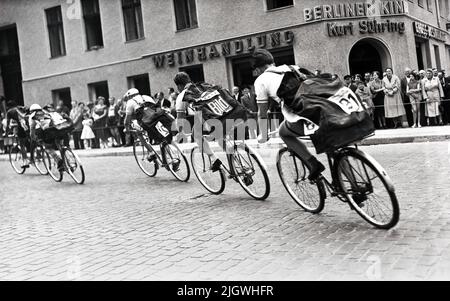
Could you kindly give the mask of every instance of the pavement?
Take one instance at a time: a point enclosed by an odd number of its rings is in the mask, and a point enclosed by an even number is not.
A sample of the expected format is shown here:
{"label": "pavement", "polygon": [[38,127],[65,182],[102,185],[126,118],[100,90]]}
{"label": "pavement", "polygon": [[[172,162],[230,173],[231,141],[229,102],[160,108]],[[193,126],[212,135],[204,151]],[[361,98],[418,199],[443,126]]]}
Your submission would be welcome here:
{"label": "pavement", "polygon": [[259,149],[260,153],[267,165],[271,184],[271,195],[265,202],[255,201],[248,197],[238,184],[229,180],[222,195],[214,196],[206,192],[193,175],[189,183],[178,183],[169,172],[161,170],[155,178],[149,178],[141,172],[131,156],[82,158],[86,173],[86,182],[84,186],[75,185],[66,175],[62,183],[56,183],[47,176],[40,176],[35,169],[30,169],[22,176],[15,174],[7,162],[0,162],[0,280],[247,280],[267,281],[286,280],[450,280],[450,144],[446,141],[433,142],[362,146],[361,149],[373,156],[385,169],[394,182],[401,212],[399,225],[388,231],[374,229],[345,204],[336,199],[327,199],[324,211],[318,215],[307,214],[292,201],[279,180],[275,165],[276,149]]}
{"label": "pavement", "polygon": [[[390,144],[413,143],[425,142],[450,141],[450,126],[445,126],[427,127],[412,129],[414,128],[405,128],[381,130],[377,130],[374,135],[357,144],[362,145],[375,145]],[[133,156],[133,147],[121,147],[119,148],[80,150],[76,151],[79,157],[96,157]],[[248,140],[246,143],[256,149],[278,149],[283,145],[283,141],[279,138],[272,138],[266,143],[260,144],[255,140]],[[184,143],[179,146],[184,152],[188,152],[197,144],[189,143]],[[0,161],[8,160],[7,155],[0,155]],[[306,143],[309,147],[313,147],[312,143],[307,141]],[[213,143],[212,146],[219,149],[218,145]]]}

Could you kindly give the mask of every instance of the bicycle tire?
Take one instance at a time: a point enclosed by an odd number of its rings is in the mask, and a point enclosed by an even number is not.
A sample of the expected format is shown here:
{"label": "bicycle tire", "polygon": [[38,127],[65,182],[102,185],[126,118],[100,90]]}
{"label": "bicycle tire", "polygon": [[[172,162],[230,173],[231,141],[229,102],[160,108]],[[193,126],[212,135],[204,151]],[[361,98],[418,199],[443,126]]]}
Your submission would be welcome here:
{"label": "bicycle tire", "polygon": [[[262,201],[267,199],[270,194],[270,183],[267,172],[267,169],[264,164],[262,158],[248,146],[245,144],[235,147],[234,152],[230,155],[231,159],[231,165],[232,173],[237,176],[236,178],[241,187],[243,188],[246,193],[256,200]],[[256,174],[255,164],[252,163],[252,158],[255,162],[257,167],[260,169],[264,183],[264,190],[261,194],[257,194],[257,192],[252,191],[251,187],[255,187],[255,179],[254,175]],[[241,149],[246,153],[246,157],[245,155],[239,153],[239,149]],[[243,166],[243,162],[249,166]],[[240,166],[236,165],[240,163]]]}
{"label": "bicycle tire", "polygon": [[[337,159],[335,167],[335,172],[337,176],[341,191],[346,198],[352,208],[366,221],[376,227],[382,229],[391,229],[398,223],[400,216],[400,210],[397,198],[393,184],[386,172],[376,160],[361,151],[349,148],[346,152],[340,155]],[[389,202],[392,210],[386,221],[378,221],[375,217],[370,215],[370,208],[374,208],[369,197],[381,192],[385,190],[386,194],[385,198],[389,198]],[[356,189],[354,188],[345,186],[343,175],[347,177],[349,185],[357,186],[363,184],[355,177],[360,177],[360,180],[364,180],[364,190],[368,189],[372,191],[366,195],[368,200],[358,201],[358,194],[347,192]],[[345,167],[342,164],[350,164],[352,176],[344,174],[349,171],[344,171]],[[356,167],[349,162],[348,158],[354,158],[355,162],[362,162],[361,166]],[[382,186],[375,188],[374,181],[377,177],[380,179]],[[367,168],[371,169],[376,177],[371,178]],[[355,181],[348,179],[350,177],[355,178]],[[376,206],[381,209],[380,205]],[[345,159],[347,163],[343,163]]]}
{"label": "bicycle tire", "polygon": [[[84,169],[78,156],[69,148],[64,151],[64,156],[63,154],[65,169],[66,171],[76,183],[80,185],[84,184],[85,180],[85,174]],[[79,175],[75,173],[78,171]]]}
{"label": "bicycle tire", "polygon": [[[210,157],[200,151],[199,147],[196,146],[192,149],[190,158],[192,167],[197,179],[204,188],[211,193],[215,195],[220,195],[224,191],[225,187],[225,177],[223,169],[213,173],[209,169],[212,164]],[[214,182],[219,185],[212,186],[211,182]]]}
{"label": "bicycle tire", "polygon": [[58,170],[57,165],[47,151],[45,151],[44,154],[44,163],[48,172],[48,175],[56,182],[61,182],[63,179],[63,172]]}
{"label": "bicycle tire", "polygon": [[[150,154],[150,153],[146,147],[137,139],[136,139],[133,145],[133,153],[136,161],[139,167],[143,173],[150,177],[155,177],[157,174],[159,167],[158,162],[157,164],[156,159],[152,161],[147,160]],[[148,168],[145,167],[148,165]]]}
{"label": "bicycle tire", "polygon": [[[320,177],[316,182],[312,182],[307,179],[307,169],[302,159],[298,156],[294,154],[286,147],[279,150],[277,157],[277,170],[281,181],[284,187],[294,202],[306,211],[315,214],[320,213],[324,208],[326,196],[324,194],[324,184]],[[298,192],[305,191],[308,186],[309,187],[315,186],[314,188],[307,192],[302,196],[297,195],[289,183],[291,181],[287,179],[287,170],[283,169],[283,164],[286,155],[292,158],[286,158],[286,164],[289,164],[290,169],[293,165],[294,167],[297,179],[294,180],[293,184],[304,183],[303,188],[297,187]],[[318,193],[318,195],[311,195],[314,193]],[[298,172],[301,172],[301,178]],[[298,160],[301,165],[299,167]],[[301,182],[297,182],[301,179]]]}
{"label": "bicycle tire", "polygon": [[[175,143],[167,144],[163,147],[165,148],[164,154],[166,163],[169,170],[173,175],[176,179],[182,182],[188,182],[190,178],[190,169],[188,161],[186,157],[180,149]],[[180,172],[183,168],[179,169],[184,163],[186,171],[186,174],[184,175]],[[178,167],[178,171],[174,171],[174,164],[179,163]]]}
{"label": "bicycle tire", "polygon": [[43,147],[39,145],[35,147],[33,151],[33,155],[34,165],[35,167],[41,175],[48,175],[48,171],[45,164],[45,151]]}
{"label": "bicycle tire", "polygon": [[11,147],[10,146],[9,155],[9,161],[12,167],[16,173],[21,175],[24,174],[27,168],[20,167],[23,161],[23,158],[21,148],[18,144]]}

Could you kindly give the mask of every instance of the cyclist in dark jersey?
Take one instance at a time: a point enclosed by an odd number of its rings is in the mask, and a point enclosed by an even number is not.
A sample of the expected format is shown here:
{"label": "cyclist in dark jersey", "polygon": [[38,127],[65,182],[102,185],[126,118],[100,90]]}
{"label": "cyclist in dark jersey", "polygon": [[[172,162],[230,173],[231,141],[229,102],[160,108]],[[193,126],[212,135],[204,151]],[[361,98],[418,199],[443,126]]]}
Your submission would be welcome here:
{"label": "cyclist in dark jersey", "polygon": [[22,151],[23,163],[22,168],[28,168],[30,164],[27,154],[26,142],[27,142],[29,128],[27,122],[27,108],[22,106],[18,106],[14,101],[10,101],[7,103],[6,124],[5,136],[7,135],[10,129],[11,122],[14,121],[17,125],[17,132],[18,141]]}

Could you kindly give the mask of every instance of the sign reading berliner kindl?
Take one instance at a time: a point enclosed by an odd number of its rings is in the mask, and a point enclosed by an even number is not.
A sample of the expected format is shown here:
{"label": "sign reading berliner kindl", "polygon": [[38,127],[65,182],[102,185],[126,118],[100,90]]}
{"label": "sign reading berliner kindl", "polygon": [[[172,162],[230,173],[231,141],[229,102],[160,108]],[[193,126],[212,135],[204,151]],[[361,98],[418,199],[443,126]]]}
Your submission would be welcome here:
{"label": "sign reading berliner kindl", "polygon": [[311,8],[304,8],[304,18],[305,22],[309,22],[323,20],[341,19],[345,18],[362,17],[368,17],[387,16],[400,15],[408,13],[408,4],[403,0],[370,0],[363,2],[318,5]]}

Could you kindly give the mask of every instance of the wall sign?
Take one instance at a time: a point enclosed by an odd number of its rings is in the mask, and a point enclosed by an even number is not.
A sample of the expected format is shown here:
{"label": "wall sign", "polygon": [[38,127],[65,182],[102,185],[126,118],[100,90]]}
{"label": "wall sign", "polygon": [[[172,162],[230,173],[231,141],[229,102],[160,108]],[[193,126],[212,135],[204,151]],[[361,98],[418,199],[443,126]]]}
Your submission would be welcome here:
{"label": "wall sign", "polygon": [[336,37],[352,35],[358,30],[360,34],[380,34],[388,32],[389,33],[395,33],[404,34],[406,27],[404,22],[392,22],[389,20],[382,22],[375,20],[361,20],[356,25],[352,22],[344,25],[339,25],[335,22],[327,23],[327,32],[330,37]]}
{"label": "wall sign", "polygon": [[414,32],[416,36],[428,39],[434,39],[442,42],[446,42],[446,37],[447,33],[441,30],[420,22],[413,22],[413,26]]}
{"label": "wall sign", "polygon": [[294,33],[291,31],[286,31],[284,32],[276,32],[245,38],[228,41],[219,44],[212,44],[207,46],[203,46],[162,54],[154,55],[152,58],[156,68],[180,66],[194,62],[196,58],[201,62],[217,58],[222,56],[227,57],[251,52],[258,48],[275,48],[280,46],[293,44],[294,40]]}
{"label": "wall sign", "polygon": [[320,5],[304,9],[304,18],[305,22],[309,22],[330,19],[339,19],[357,17],[365,17],[386,16],[399,15],[408,13],[408,3],[403,0],[374,0],[370,1],[353,3]]}

